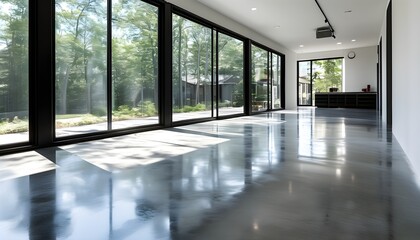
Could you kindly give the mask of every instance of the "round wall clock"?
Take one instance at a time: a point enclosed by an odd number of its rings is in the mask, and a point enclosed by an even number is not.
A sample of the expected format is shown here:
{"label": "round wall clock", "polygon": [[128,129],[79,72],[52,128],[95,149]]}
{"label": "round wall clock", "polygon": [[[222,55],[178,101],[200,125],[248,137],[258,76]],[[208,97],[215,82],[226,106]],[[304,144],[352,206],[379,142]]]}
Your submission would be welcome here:
{"label": "round wall clock", "polygon": [[350,51],[347,56],[349,59],[354,59],[356,55],[354,51]]}

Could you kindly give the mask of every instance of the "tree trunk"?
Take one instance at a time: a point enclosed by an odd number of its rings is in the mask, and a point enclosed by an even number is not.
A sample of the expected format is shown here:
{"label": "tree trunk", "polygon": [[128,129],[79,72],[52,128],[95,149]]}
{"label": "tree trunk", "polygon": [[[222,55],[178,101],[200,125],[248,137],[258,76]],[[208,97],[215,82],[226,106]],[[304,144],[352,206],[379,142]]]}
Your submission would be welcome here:
{"label": "tree trunk", "polygon": [[199,96],[200,80],[200,73],[201,75],[200,68],[200,56],[201,52],[200,45],[197,39],[198,54],[197,52],[197,76],[196,91],[195,95],[196,93],[195,100],[196,98],[195,104],[197,105],[199,102]]}
{"label": "tree trunk", "polygon": [[[186,51],[184,56],[185,58],[183,62],[184,62],[185,76],[185,81],[183,90],[184,96],[181,96],[181,99],[182,97],[184,101],[184,105],[187,105],[186,98],[187,100],[187,92],[188,74],[188,39],[189,38],[185,39],[185,49]],[[191,105],[191,101],[189,104]]]}
{"label": "tree trunk", "polygon": [[[203,76],[207,77],[208,75],[209,66],[210,58],[209,60],[210,56],[209,45],[206,41],[206,59],[204,73],[205,75]],[[206,83],[203,83],[203,97],[205,105],[207,105],[206,102],[207,104],[206,93],[206,89],[205,87]]]}
{"label": "tree trunk", "polygon": [[179,107],[181,110],[184,106],[183,98],[182,93],[182,83],[181,64],[181,60],[182,36],[182,26],[180,21],[178,27],[179,34],[178,47],[179,47],[178,52],[178,65],[179,83]]}
{"label": "tree trunk", "polygon": [[[86,58],[86,56],[84,56],[84,75],[86,86],[86,103],[87,113],[92,113],[92,98],[91,85],[91,81],[88,75],[88,66],[87,66],[89,62],[88,61]],[[84,52],[86,52],[85,50]]]}
{"label": "tree trunk", "polygon": [[61,114],[67,114],[67,95],[68,81],[70,73],[70,66],[67,66],[63,77],[62,79],[61,90],[60,88],[61,101],[60,108],[58,112]]}
{"label": "tree trunk", "polygon": [[[153,76],[154,84],[153,82],[154,90],[154,102],[155,110],[159,111],[159,83],[158,79],[159,75],[158,70],[158,59],[157,52],[154,47],[152,50],[153,72]],[[152,38],[149,40],[151,41],[151,45],[154,46],[154,43]],[[143,92],[142,95],[142,102],[144,101],[143,96]],[[142,88],[143,90],[143,87]]]}

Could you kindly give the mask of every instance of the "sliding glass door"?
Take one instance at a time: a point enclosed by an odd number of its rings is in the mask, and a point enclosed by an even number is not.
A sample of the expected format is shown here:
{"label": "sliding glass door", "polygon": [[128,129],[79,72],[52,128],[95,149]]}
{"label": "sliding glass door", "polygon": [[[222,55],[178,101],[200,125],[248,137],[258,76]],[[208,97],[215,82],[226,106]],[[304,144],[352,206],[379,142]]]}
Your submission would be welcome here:
{"label": "sliding glass door", "polygon": [[298,106],[315,106],[315,93],[326,92],[340,92],[344,91],[343,80],[343,58],[336,58],[332,59],[322,59],[318,60],[298,61],[298,81],[297,79],[298,86]]}
{"label": "sliding glass door", "polygon": [[179,121],[213,117],[212,110],[213,105],[212,86],[212,30],[209,28],[175,14],[173,14],[173,40],[172,44],[173,50],[172,85],[172,113],[173,111],[172,120],[175,122]]}
{"label": "sliding glass door", "polygon": [[278,110],[284,108],[284,103],[282,102],[283,96],[284,74],[282,70],[284,63],[284,56],[268,50],[252,45],[251,50],[251,104],[252,112],[258,112],[270,110]]}
{"label": "sliding glass door", "polygon": [[265,50],[254,45],[252,45],[252,56],[251,83],[252,112],[256,112],[265,111],[268,109],[269,91],[269,52]]}
{"label": "sliding glass door", "polygon": [[238,114],[244,114],[244,45],[242,41],[221,33],[218,33],[217,44],[217,76],[218,116],[222,116]]}
{"label": "sliding glass door", "polygon": [[56,69],[56,78],[55,85],[56,137],[60,137],[65,136],[107,130],[107,21],[107,0],[91,1],[78,1],[76,5],[73,0],[56,0],[56,59],[55,63]]}
{"label": "sliding glass door", "polygon": [[55,19],[56,23],[55,36],[56,43],[55,48],[56,52],[55,65],[56,69],[55,78],[55,121],[56,137],[61,137],[155,124],[159,124],[158,110],[158,7],[141,1],[114,1],[112,7],[112,19],[108,13],[108,0],[88,1],[56,0],[55,9]]}
{"label": "sliding glass door", "polygon": [[119,129],[123,128],[156,124],[159,124],[158,109],[159,103],[158,92],[159,86],[158,75],[158,7],[139,1],[113,1],[112,36],[112,129]]}
{"label": "sliding glass door", "polygon": [[282,62],[282,57],[279,55],[272,53],[271,64],[271,73],[272,71],[271,78],[271,109],[281,109],[282,107],[281,97],[282,89],[281,90],[282,84],[282,68],[281,70]]}

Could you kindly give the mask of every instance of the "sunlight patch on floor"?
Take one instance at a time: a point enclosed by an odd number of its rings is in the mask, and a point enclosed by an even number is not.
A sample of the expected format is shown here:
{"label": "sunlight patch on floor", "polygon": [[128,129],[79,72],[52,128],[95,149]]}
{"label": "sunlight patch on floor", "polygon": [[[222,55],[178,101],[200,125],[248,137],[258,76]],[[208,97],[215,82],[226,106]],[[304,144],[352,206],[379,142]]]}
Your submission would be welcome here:
{"label": "sunlight patch on floor", "polygon": [[51,170],[55,169],[56,165],[52,162],[34,151],[27,152],[21,153],[2,156],[0,158],[0,181],[17,178]]}
{"label": "sunlight patch on floor", "polygon": [[165,130],[157,130],[148,132],[133,134],[125,136],[110,138],[97,141],[88,142],[65,146],[61,148],[65,150],[106,171],[115,172],[120,170],[154,163],[203,148],[207,147],[228,141],[227,139],[205,136],[194,134],[182,133]]}

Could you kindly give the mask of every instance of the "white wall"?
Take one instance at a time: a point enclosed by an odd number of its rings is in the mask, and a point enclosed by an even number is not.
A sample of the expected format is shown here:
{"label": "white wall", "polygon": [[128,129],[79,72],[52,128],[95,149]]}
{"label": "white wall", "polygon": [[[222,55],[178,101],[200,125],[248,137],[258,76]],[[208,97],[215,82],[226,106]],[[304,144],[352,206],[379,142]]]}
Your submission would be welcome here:
{"label": "white wall", "polygon": [[196,1],[176,0],[167,0],[167,2],[171,3],[208,20],[246,37],[257,42],[273,49],[285,55],[286,57],[286,80],[285,78],[286,86],[285,92],[286,94],[286,109],[296,109],[297,105],[297,100],[296,65],[296,53],[269,39],[264,37],[241,24],[231,19]]}
{"label": "white wall", "polygon": [[[359,92],[369,84],[371,85],[371,91],[377,91],[377,65],[378,60],[377,51],[377,46],[372,46],[370,47],[358,48],[332,51],[298,54],[297,57],[298,60],[306,60],[327,58],[344,57],[344,74],[343,78],[344,82],[344,90],[347,92]],[[356,57],[353,59],[346,58],[349,51],[353,51],[356,53]]]}
{"label": "white wall", "polygon": [[394,0],[392,4],[393,16],[393,52],[392,50],[393,58],[393,104],[393,131],[394,135],[407,155],[414,171],[420,178],[420,109],[418,100],[420,92],[420,80],[419,76],[420,64],[420,30],[419,26],[420,20],[420,15],[418,12],[420,8],[420,0]]}

